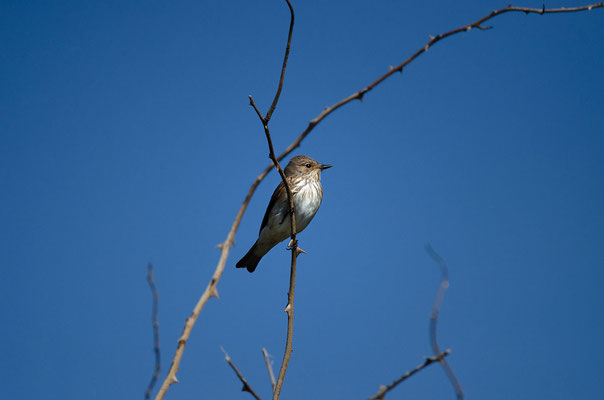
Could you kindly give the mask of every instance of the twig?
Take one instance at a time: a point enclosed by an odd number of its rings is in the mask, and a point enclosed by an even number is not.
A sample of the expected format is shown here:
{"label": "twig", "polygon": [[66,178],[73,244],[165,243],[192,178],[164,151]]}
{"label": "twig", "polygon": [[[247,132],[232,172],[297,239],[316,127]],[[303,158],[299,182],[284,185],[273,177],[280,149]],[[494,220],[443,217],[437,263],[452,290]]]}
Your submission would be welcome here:
{"label": "twig", "polygon": [[285,311],[288,315],[288,320],[286,344],[282,363],[273,395],[273,400],[278,400],[285,376],[292,351],[293,335],[294,300],[295,283],[296,275],[296,262],[298,254],[302,252],[297,246],[295,238],[291,247],[291,258],[290,281],[288,295],[288,304],[285,309]]}
{"label": "twig", "polygon": [[262,351],[267,368],[269,375],[272,387],[273,393],[276,385],[275,378],[270,360],[270,356],[265,348],[263,348]]}
{"label": "twig", "polygon": [[[232,246],[234,242],[234,238],[249,203],[258,186],[273,168],[275,163],[270,163],[257,177],[250,187],[224,242],[218,245],[221,250],[219,260],[209,283],[202,294],[189,318],[187,318],[182,334],[178,341],[178,345],[168,373],[155,399],[162,400],[171,384],[178,382],[176,376],[184,351],[185,346],[195,323],[199,315],[209,298],[218,296],[216,286],[221,277]],[[374,88],[397,71],[400,71],[435,43],[443,38],[474,28],[480,29],[482,23],[504,12],[519,11],[537,14],[575,12],[604,7],[604,2],[580,7],[552,9],[547,10],[541,9],[506,8],[494,12],[473,23],[433,38],[423,47],[406,60],[382,76],[365,88],[343,99],[331,106],[324,109],[317,117],[310,121],[306,129],[281,153],[276,158],[278,162],[282,160],[298,147],[302,142],[319,123],[329,115],[342,106],[356,99],[362,99],[363,95]]]}
{"label": "twig", "polygon": [[295,16],[293,8],[289,0],[286,0],[286,2],[290,11],[290,23],[289,27],[287,43],[284,57],[282,67],[278,88],[272,103],[266,115],[266,119],[267,123],[270,120],[278,102],[283,85],[285,73],[289,55],[293,30]]}
{"label": "twig", "polygon": [[241,391],[248,392],[257,400],[261,400],[261,398],[256,394],[243,376],[234,364],[228,354],[222,346],[221,345],[221,350],[222,350],[225,356],[225,360],[228,364],[233,370],[243,385]]}
{"label": "twig", "polygon": [[153,299],[152,308],[152,314],[153,336],[154,343],[155,365],[154,372],[145,392],[145,400],[151,399],[150,398],[153,388],[158,379],[160,370],[160,352],[159,333],[158,310],[158,306],[159,294],[155,285],[154,281],[153,268],[152,264],[149,264],[147,278],[152,294]]}
{"label": "twig", "polygon": [[278,89],[271,106],[265,118],[262,116],[251,95],[249,96],[250,104],[257,114],[262,123],[269,148],[269,157],[278,171],[286,189],[290,207],[291,239],[290,243],[291,253],[291,257],[290,280],[288,294],[288,301],[285,311],[288,316],[288,322],[285,349],[283,359],[275,387],[273,393],[273,400],[278,400],[280,395],[281,390],[292,351],[293,335],[294,300],[297,256],[302,252],[298,247],[296,236],[296,231],[295,212],[293,194],[286,177],[279,163],[279,159],[275,154],[268,124],[271,116],[277,104],[282,89],[284,77],[290,50],[295,16],[293,8],[289,0],[286,1],[290,11],[290,24],[287,42]]}
{"label": "twig", "polygon": [[[441,271],[441,283],[438,291],[436,295],[434,304],[430,319],[430,339],[433,352],[436,355],[441,353],[437,339],[437,325],[440,307],[444,298],[445,292],[449,286],[448,271],[448,267],[444,259],[438,254],[434,250],[428,243],[425,247],[426,251],[439,266]],[[440,362],[456,393],[457,398],[461,400],[464,399],[464,394],[461,386],[455,376],[452,369],[445,359],[441,359]]]}
{"label": "twig", "polygon": [[483,23],[499,15],[509,12],[518,12],[542,14],[553,13],[562,13],[588,11],[597,8],[604,7],[604,2],[601,3],[571,8],[544,9],[546,8],[537,9],[521,7],[515,7],[509,6],[505,8],[493,11],[489,14],[471,23],[445,33],[434,36],[430,36],[430,40],[422,47],[411,56],[395,67],[390,67],[389,71],[364,88],[339,101],[331,106],[325,108],[317,117],[310,121],[306,129],[278,156],[279,161],[286,156],[292,151],[299,146],[306,136],[324,119],[333,112],[346,104],[356,100],[362,100],[364,95],[373,89],[396,72],[401,72],[409,64],[435,44],[441,40],[459,33],[469,31],[473,28],[481,30],[487,30],[492,27],[482,27]]}
{"label": "twig", "polygon": [[431,364],[435,362],[442,362],[445,357],[449,355],[451,351],[449,349],[433,357],[426,357],[424,362],[413,369],[404,373],[401,377],[397,379],[387,386],[381,386],[380,389],[376,394],[369,398],[369,400],[376,400],[385,398],[385,394],[404,381],[416,373],[420,371]]}

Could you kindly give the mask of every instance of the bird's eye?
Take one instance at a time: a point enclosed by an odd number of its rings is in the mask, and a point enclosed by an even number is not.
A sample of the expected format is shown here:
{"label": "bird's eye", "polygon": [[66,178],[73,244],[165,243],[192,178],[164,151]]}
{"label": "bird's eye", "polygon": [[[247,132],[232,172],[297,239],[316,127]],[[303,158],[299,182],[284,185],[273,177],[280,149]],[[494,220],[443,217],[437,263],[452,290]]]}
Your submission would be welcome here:
{"label": "bird's eye", "polygon": [[311,168],[311,164],[309,163],[308,162],[305,166],[308,168]]}

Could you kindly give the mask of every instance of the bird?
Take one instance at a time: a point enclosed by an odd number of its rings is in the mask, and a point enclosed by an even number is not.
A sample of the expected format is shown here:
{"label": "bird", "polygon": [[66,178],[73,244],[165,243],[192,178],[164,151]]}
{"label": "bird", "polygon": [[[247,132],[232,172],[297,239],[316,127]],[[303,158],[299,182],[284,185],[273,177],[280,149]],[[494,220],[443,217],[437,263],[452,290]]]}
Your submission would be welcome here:
{"label": "bird", "polygon": [[[296,226],[296,233],[302,232],[306,228],[313,218],[321,205],[323,194],[320,178],[322,171],[333,166],[322,164],[305,155],[299,155],[292,158],[287,165],[284,171],[285,176],[293,195]],[[286,188],[282,180],[272,195],[260,227],[258,238],[243,258],[236,263],[236,268],[246,268],[251,274],[255,270],[262,257],[276,245],[291,236],[291,229],[290,206]]]}

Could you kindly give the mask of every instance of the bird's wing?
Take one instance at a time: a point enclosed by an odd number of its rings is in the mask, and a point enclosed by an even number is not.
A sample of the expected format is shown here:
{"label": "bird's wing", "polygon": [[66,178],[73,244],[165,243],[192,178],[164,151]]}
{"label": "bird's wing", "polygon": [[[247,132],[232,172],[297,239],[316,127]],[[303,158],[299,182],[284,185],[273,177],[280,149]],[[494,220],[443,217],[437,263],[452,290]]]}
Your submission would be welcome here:
{"label": "bird's wing", "polygon": [[265,213],[260,229],[259,233],[263,231],[261,230],[267,225],[270,213],[270,212],[276,204],[278,198],[284,196],[287,198],[285,185],[282,180],[279,184],[275,190],[271,198]]}

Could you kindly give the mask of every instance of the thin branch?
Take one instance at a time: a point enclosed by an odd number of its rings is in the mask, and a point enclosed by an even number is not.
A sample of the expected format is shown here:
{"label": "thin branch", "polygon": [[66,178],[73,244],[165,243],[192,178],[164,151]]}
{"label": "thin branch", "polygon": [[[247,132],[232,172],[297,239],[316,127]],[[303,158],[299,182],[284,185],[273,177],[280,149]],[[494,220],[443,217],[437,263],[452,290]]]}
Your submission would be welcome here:
{"label": "thin branch", "polygon": [[283,85],[285,73],[289,55],[295,17],[293,8],[289,0],[286,0],[290,13],[290,22],[287,43],[284,57],[282,67],[278,88],[273,101],[266,115],[266,122],[270,121],[272,115],[275,109],[278,102]]}
{"label": "thin branch", "polygon": [[384,399],[387,392],[388,392],[404,381],[411,377],[411,376],[425,368],[431,364],[437,362],[442,362],[445,357],[449,355],[451,351],[449,349],[433,357],[426,357],[424,362],[413,369],[404,373],[401,377],[397,379],[387,386],[381,386],[379,391],[368,400],[373,400]]}
{"label": "thin branch", "polygon": [[[178,341],[178,346],[169,371],[155,400],[162,400],[171,384],[178,382],[176,376],[184,351],[185,346],[195,323],[199,315],[209,298],[218,296],[216,286],[221,277],[232,246],[234,242],[234,238],[249,203],[258,186],[273,168],[275,163],[270,163],[257,177],[250,187],[224,242],[218,245],[221,250],[219,260],[209,283],[197,303],[191,315],[186,321],[182,334]],[[604,2],[575,8],[541,9],[507,8],[495,11],[473,23],[433,38],[423,47],[406,60],[397,66],[390,68],[389,72],[380,77],[370,85],[326,108],[315,118],[310,121],[306,129],[281,153],[276,158],[278,162],[282,160],[298,147],[302,142],[319,123],[329,115],[342,106],[356,99],[362,99],[363,95],[374,88],[397,71],[400,71],[435,43],[446,37],[475,28],[480,29],[482,23],[505,12],[518,11],[527,13],[560,13],[584,11],[604,7]]]}
{"label": "thin branch", "polygon": [[158,317],[158,306],[159,294],[155,285],[154,281],[153,268],[152,264],[148,264],[148,269],[147,280],[151,290],[153,299],[152,308],[153,342],[154,340],[155,367],[154,372],[145,393],[145,400],[151,399],[150,398],[153,388],[158,379],[161,365],[160,360],[159,326]]}
{"label": "thin branch", "polygon": [[288,316],[288,322],[286,338],[286,344],[283,359],[275,387],[273,393],[273,400],[278,400],[292,352],[293,334],[294,300],[297,256],[303,251],[298,246],[296,235],[296,226],[294,200],[292,191],[288,181],[279,163],[279,159],[275,154],[268,124],[271,116],[277,104],[281,92],[290,49],[295,16],[293,8],[289,0],[285,0],[290,10],[290,24],[287,43],[278,89],[272,104],[266,116],[262,116],[251,95],[249,96],[250,104],[257,114],[263,126],[269,149],[269,157],[278,171],[286,189],[290,208],[290,216],[291,238],[290,242],[291,256],[290,279],[288,294],[288,303],[285,310]]}
{"label": "thin branch", "polygon": [[265,348],[263,348],[262,351],[269,375],[272,387],[273,393],[274,393],[275,388],[276,384],[271,362],[270,360],[270,356]]}
{"label": "thin branch", "polygon": [[319,115],[309,122],[307,128],[277,157],[280,160],[285,157],[292,151],[299,146],[305,138],[322,120],[335,111],[346,104],[356,100],[362,100],[364,95],[373,89],[396,72],[401,72],[409,64],[439,41],[456,34],[469,31],[473,28],[481,30],[487,30],[492,27],[482,27],[483,23],[499,15],[509,12],[518,12],[542,14],[555,13],[563,13],[587,11],[597,8],[604,8],[604,2],[601,3],[571,8],[544,9],[546,8],[537,9],[521,7],[515,7],[509,6],[505,8],[493,11],[487,15],[471,23],[444,33],[435,36],[431,36],[429,41],[408,58],[395,67],[390,67],[389,71],[364,88],[353,94],[324,109]]}
{"label": "thin branch", "polygon": [[228,364],[233,370],[243,385],[241,391],[248,392],[257,400],[261,400],[261,398],[256,394],[243,376],[234,364],[225,349],[221,347],[221,349],[223,352],[225,356],[225,360]]}
{"label": "thin branch", "polygon": [[277,168],[278,172],[281,177],[286,189],[290,206],[291,222],[291,230],[292,250],[296,244],[296,236],[295,213],[293,198],[293,194],[283,170],[275,154],[267,119],[262,116],[251,95],[249,95],[249,104],[253,107],[262,123],[269,148],[269,157],[273,162],[274,166]]}
{"label": "thin branch", "polygon": [[273,395],[273,400],[278,400],[292,352],[293,334],[294,301],[295,284],[296,274],[296,263],[297,257],[302,251],[297,247],[297,243],[294,237],[291,249],[292,251],[291,258],[290,281],[288,295],[288,304],[286,307],[285,311],[288,315],[288,320],[286,344],[282,363]]}
{"label": "thin branch", "polygon": [[[430,319],[430,339],[433,352],[436,355],[441,353],[437,339],[437,325],[440,308],[446,291],[449,286],[448,271],[448,267],[444,259],[438,254],[434,250],[428,243],[425,248],[427,252],[439,266],[441,271],[441,283],[438,291],[436,295],[434,304]],[[463,400],[464,396],[463,390],[454,374],[452,369],[444,358],[440,362],[454,389],[458,399]]]}

